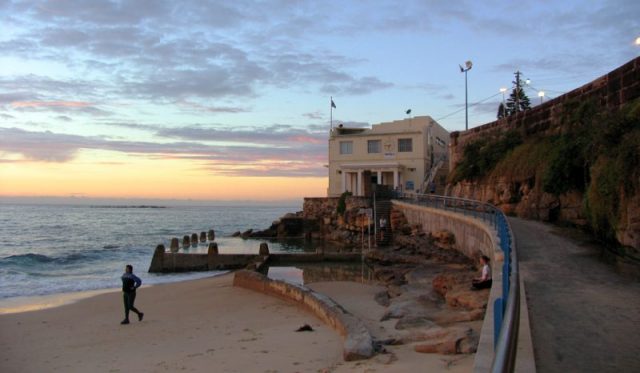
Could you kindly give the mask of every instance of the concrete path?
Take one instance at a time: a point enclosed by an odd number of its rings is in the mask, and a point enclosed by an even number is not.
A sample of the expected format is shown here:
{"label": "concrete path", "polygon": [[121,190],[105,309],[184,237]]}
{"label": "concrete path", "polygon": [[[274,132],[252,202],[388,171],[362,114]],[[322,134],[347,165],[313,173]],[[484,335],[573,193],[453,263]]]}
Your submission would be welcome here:
{"label": "concrete path", "polygon": [[525,284],[529,309],[537,372],[640,372],[640,283],[617,274],[612,266],[601,261],[599,248],[575,237],[569,238],[566,230],[533,221],[509,218],[516,237],[521,271]]}

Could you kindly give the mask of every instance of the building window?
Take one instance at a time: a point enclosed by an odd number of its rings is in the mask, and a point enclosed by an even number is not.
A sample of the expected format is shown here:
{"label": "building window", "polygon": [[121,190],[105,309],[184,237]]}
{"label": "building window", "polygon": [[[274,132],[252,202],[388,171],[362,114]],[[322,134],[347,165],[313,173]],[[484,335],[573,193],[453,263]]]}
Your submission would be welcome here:
{"label": "building window", "polygon": [[340,144],[340,154],[352,154],[353,150],[353,142],[351,141],[341,141]]}
{"label": "building window", "polygon": [[398,139],[398,152],[412,152],[412,139],[410,138],[406,139]]}
{"label": "building window", "polygon": [[368,140],[368,153],[380,153],[381,151],[381,141],[379,140]]}

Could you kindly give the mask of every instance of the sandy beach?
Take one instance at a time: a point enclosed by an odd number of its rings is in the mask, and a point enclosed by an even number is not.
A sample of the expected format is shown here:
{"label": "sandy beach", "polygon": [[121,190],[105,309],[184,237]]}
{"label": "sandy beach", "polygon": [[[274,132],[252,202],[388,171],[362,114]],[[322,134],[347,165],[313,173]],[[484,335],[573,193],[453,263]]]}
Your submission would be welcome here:
{"label": "sandy beach", "polygon": [[[134,321],[129,325],[119,325],[123,315],[120,291],[101,294],[66,305],[42,310],[0,315],[0,371],[5,372],[126,372],[206,371],[225,372],[378,372],[439,371],[468,372],[473,364],[473,355],[453,356],[428,355],[415,353],[410,345],[390,347],[390,354],[382,354],[366,361],[346,363],[342,359],[342,338],[313,315],[288,302],[255,292],[232,286],[233,273],[223,276],[140,288],[136,304],[146,315],[142,322]],[[371,298],[376,287],[360,284],[318,283],[315,288],[333,297],[347,308],[374,321],[381,309]],[[294,332],[305,323],[313,326],[314,332]]]}

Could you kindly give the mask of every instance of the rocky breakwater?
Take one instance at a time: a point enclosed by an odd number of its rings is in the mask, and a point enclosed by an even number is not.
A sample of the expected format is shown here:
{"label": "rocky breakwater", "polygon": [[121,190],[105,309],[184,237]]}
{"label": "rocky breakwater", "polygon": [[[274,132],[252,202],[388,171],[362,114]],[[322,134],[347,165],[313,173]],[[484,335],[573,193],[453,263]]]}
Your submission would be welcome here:
{"label": "rocky breakwater", "polygon": [[302,212],[297,212],[295,213],[288,213],[273,222],[269,228],[262,230],[256,230],[250,229],[243,232],[238,231],[232,234],[233,237],[251,238],[294,238],[311,237],[311,232],[318,231],[318,225],[316,219],[309,219],[304,217]]}
{"label": "rocky breakwater", "polygon": [[391,226],[394,232],[392,243],[389,247],[370,251],[366,255],[367,262],[371,265],[375,278],[386,286],[386,290],[376,294],[376,301],[386,308],[376,338],[388,344],[411,344],[415,351],[426,353],[459,354],[474,353],[477,349],[479,334],[487,304],[489,293],[488,289],[477,291],[471,290],[471,280],[479,274],[474,260],[463,255],[455,247],[455,238],[452,233],[446,231],[426,233],[420,227],[408,225],[400,212],[392,212]]}
{"label": "rocky breakwater", "polygon": [[269,228],[260,231],[248,230],[244,232],[235,232],[232,236],[247,238],[284,238],[301,237],[322,240],[340,244],[345,250],[360,245],[362,231],[366,234],[368,229],[373,229],[374,221],[368,221],[361,209],[371,208],[371,202],[369,198],[347,196],[344,200],[344,212],[338,208],[340,198],[304,198],[303,211],[288,214],[273,222]]}

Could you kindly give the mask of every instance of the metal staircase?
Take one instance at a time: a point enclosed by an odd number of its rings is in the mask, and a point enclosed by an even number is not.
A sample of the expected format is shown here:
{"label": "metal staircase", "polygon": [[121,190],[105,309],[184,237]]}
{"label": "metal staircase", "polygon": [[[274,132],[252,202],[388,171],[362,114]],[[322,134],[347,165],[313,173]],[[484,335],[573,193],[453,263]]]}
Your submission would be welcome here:
{"label": "metal staircase", "polygon": [[422,185],[421,190],[425,192],[426,194],[431,193],[436,193],[438,186],[436,182],[436,177],[440,174],[447,168],[448,164],[446,155],[442,155],[441,157],[437,159],[435,164],[431,168],[425,178]]}

